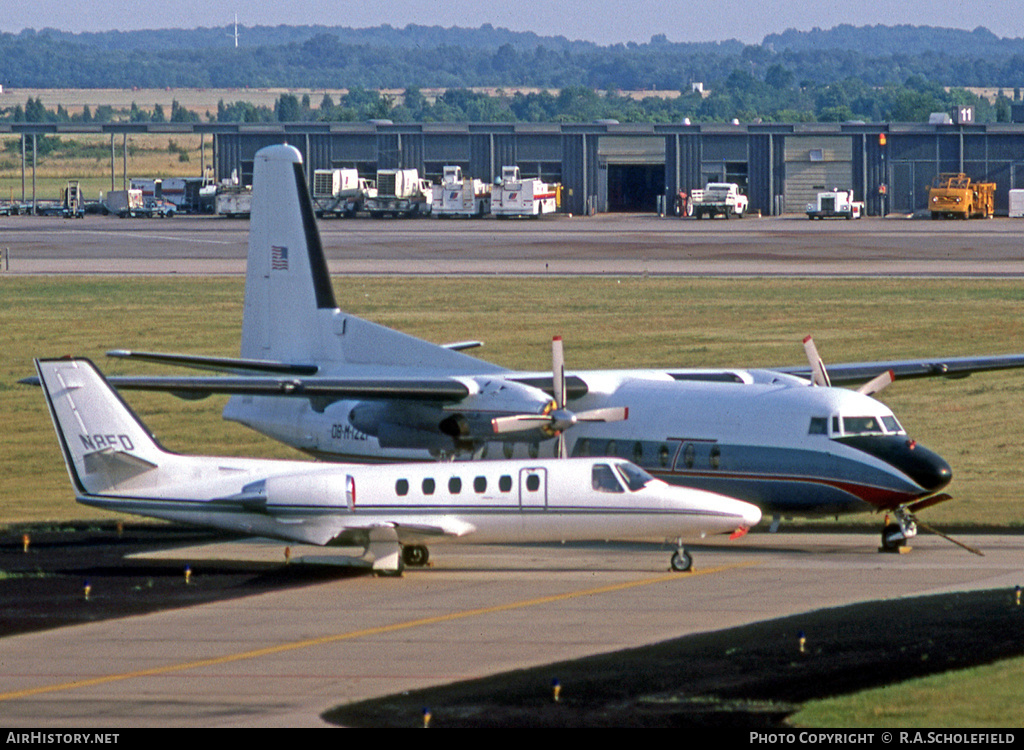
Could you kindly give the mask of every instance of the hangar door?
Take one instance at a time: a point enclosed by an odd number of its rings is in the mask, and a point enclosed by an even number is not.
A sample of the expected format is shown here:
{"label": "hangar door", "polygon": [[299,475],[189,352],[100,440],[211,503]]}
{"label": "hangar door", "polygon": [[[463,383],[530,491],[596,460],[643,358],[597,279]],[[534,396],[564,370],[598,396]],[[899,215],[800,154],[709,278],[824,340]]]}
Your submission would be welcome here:
{"label": "hangar door", "polygon": [[[852,148],[852,139],[845,137],[811,136],[787,136],[785,150],[784,213],[803,213],[807,204],[815,202],[819,192],[835,189],[853,189]],[[856,199],[862,200],[863,196],[854,194]]]}
{"label": "hangar door", "polygon": [[598,144],[599,176],[598,195],[598,210],[610,212],[656,212],[658,197],[665,194],[665,137],[627,136],[602,136]]}

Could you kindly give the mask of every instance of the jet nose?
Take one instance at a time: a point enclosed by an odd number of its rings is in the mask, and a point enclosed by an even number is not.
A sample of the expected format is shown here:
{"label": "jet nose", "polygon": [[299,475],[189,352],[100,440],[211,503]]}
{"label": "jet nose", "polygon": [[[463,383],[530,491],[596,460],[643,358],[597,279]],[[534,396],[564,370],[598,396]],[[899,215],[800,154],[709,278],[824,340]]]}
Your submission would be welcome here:
{"label": "jet nose", "polygon": [[743,521],[742,526],[747,529],[752,528],[760,522],[762,515],[761,509],[752,504],[740,501],[737,501],[741,508],[741,514]]}

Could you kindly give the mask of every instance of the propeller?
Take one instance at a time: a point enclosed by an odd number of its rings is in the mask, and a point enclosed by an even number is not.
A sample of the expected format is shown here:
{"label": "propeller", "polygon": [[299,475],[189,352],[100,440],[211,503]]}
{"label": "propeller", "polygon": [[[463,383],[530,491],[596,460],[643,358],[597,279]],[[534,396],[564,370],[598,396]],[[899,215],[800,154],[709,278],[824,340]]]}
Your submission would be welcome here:
{"label": "propeller", "polygon": [[[831,383],[827,370],[812,338],[809,334],[803,341],[804,349],[810,365],[812,374],[812,381],[815,386],[824,386],[829,387]],[[871,380],[857,388],[856,391],[864,395],[871,396],[881,391],[895,380],[895,375],[891,369],[880,374]]]}
{"label": "propeller", "polygon": [[540,429],[547,434],[558,438],[558,456],[563,458],[567,455],[564,432],[579,422],[602,422],[621,421],[628,418],[628,407],[609,407],[577,412],[565,408],[566,386],[563,342],[561,336],[555,336],[552,341],[553,399],[540,414],[522,414],[492,419],[492,427],[496,434],[523,432]]}

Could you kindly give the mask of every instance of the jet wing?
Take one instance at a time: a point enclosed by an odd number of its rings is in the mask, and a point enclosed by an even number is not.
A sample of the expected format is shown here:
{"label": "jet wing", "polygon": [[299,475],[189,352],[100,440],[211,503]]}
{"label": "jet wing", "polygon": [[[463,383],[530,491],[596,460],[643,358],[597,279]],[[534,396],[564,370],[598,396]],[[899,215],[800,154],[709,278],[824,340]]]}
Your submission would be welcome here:
{"label": "jet wing", "polygon": [[462,400],[470,394],[470,389],[463,383],[455,379],[356,379],[315,377],[213,376],[207,377],[145,376],[108,376],[107,381],[117,389],[168,392],[185,399],[201,399],[213,394],[268,396],[291,396],[334,401],[346,399],[411,399],[423,401],[454,402]]}
{"label": "jet wing", "polygon": [[[828,374],[832,385],[851,385],[865,382],[886,371],[892,371],[896,380],[936,377],[952,379],[964,378],[974,373],[1024,368],[1024,354],[1005,355],[914,359],[857,363],[827,364]],[[805,365],[770,369],[809,379],[813,376],[810,369]]]}

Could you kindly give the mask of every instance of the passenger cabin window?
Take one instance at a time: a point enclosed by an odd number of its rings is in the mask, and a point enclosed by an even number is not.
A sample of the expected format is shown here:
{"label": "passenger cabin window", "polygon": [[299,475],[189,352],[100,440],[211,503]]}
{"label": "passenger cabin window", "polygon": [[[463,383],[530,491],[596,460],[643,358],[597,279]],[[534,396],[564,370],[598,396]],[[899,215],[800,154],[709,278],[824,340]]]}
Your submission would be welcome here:
{"label": "passenger cabin window", "polygon": [[540,478],[538,474],[529,474],[526,478],[526,489],[530,492],[537,492],[540,487]]}
{"label": "passenger cabin window", "polygon": [[499,490],[503,493],[507,493],[511,491],[512,487],[512,477],[508,475],[502,475],[499,479]]}
{"label": "passenger cabin window", "polygon": [[448,482],[448,489],[450,494],[459,494],[461,490],[462,483],[460,477],[451,477]]}
{"label": "passenger cabin window", "polygon": [[485,477],[481,476],[477,476],[473,482],[474,491],[479,494],[481,494],[485,492],[487,488],[487,481]]}
{"label": "passenger cabin window", "polygon": [[436,483],[434,479],[430,478],[425,478],[422,483],[422,491],[424,495],[432,495],[435,491],[436,487]]}
{"label": "passenger cabin window", "polygon": [[620,493],[624,491],[622,486],[611,467],[605,464],[595,464],[592,469],[592,486],[594,490],[601,492],[613,492]]}
{"label": "passenger cabin window", "polygon": [[409,483],[407,479],[398,479],[396,482],[396,494],[399,496],[404,496],[408,494],[409,490]]}

